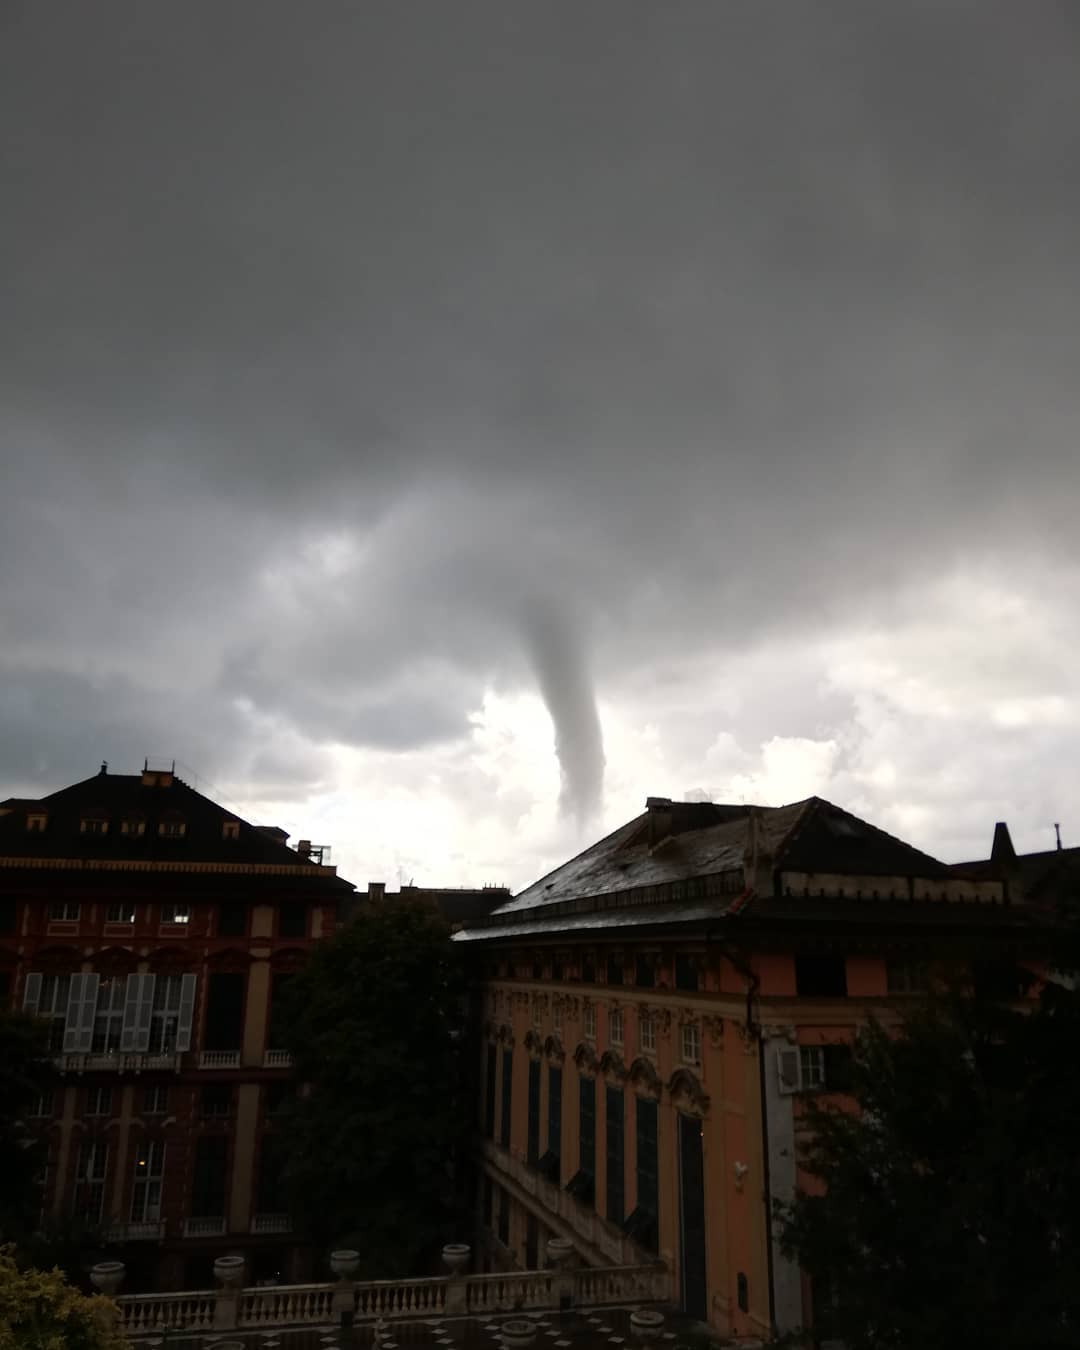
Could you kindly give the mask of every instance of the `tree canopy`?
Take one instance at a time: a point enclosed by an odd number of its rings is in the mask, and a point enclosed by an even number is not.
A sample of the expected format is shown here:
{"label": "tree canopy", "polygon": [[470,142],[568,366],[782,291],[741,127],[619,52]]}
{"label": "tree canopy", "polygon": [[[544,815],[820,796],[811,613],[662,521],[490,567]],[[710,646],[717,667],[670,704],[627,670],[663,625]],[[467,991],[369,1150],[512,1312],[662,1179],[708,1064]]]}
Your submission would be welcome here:
{"label": "tree canopy", "polygon": [[299,1093],[282,1113],[280,1133],[293,1218],[320,1246],[350,1246],[360,1251],[364,1274],[391,1277],[412,1274],[435,1245],[454,1236],[455,1164],[471,1114],[463,1103],[464,982],[460,956],[441,917],[426,906],[394,902],[368,908],[316,949],[307,968],[292,978],[284,995],[283,1042],[293,1054]]}
{"label": "tree canopy", "polygon": [[1080,1152],[1076,1144],[1080,1115],[1080,995],[1058,984],[1047,984],[1027,1013],[983,997],[950,995],[921,1006],[906,1019],[898,1035],[872,1021],[859,1035],[852,1070],[852,1090],[861,1111],[852,1113],[835,1104],[808,1105],[801,1163],[813,1180],[780,1218],[782,1245],[814,1280],[815,1333],[841,1339],[853,1350],[955,1350],[970,1344],[986,1350],[1040,1350],[1080,1344],[1080,1284],[1075,1275],[1080,1232]]}
{"label": "tree canopy", "polygon": [[52,1090],[55,1084],[55,1072],[48,1058],[46,1028],[40,1020],[22,1013],[0,1010],[0,1239],[27,1245],[38,1224],[41,1206],[41,1175],[45,1162],[44,1145],[29,1131],[24,1123],[34,1100],[41,1094]]}
{"label": "tree canopy", "polygon": [[128,1343],[120,1329],[117,1307],[112,1300],[99,1295],[87,1296],[66,1283],[60,1270],[19,1269],[12,1246],[0,1247],[0,1350],[127,1350]]}

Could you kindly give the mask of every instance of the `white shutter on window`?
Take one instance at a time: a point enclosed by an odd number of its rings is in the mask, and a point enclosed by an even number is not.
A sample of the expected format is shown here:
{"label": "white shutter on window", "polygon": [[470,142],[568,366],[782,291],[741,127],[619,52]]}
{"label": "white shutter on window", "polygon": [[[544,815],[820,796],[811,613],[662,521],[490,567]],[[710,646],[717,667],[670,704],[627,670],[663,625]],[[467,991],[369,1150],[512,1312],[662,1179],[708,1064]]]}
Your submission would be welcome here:
{"label": "white shutter on window", "polygon": [[801,1078],[800,1069],[800,1058],[798,1049],[793,1047],[782,1047],[777,1050],[777,1065],[780,1093],[787,1095],[793,1094],[799,1090]]}
{"label": "white shutter on window", "polygon": [[83,973],[72,974],[70,979],[68,1004],[67,1004],[63,1042],[63,1050],[64,1054],[76,1052],[78,1048],[81,1011],[82,1007],[83,985],[86,977]]}
{"label": "white shutter on window", "polygon": [[192,974],[183,974],[182,979],[176,1048],[178,1052],[190,1051],[191,1046],[191,1038],[194,1013],[196,976]]}
{"label": "white shutter on window", "polygon": [[124,1053],[136,1051],[137,1018],[142,975],[134,974],[128,976],[125,989],[125,998],[120,1049]]}
{"label": "white shutter on window", "polygon": [[42,973],[27,973],[24,990],[23,1009],[26,1013],[33,1015],[37,1014],[40,1000],[42,984]]}
{"label": "white shutter on window", "polygon": [[139,993],[137,1030],[135,1048],[138,1053],[146,1053],[149,1048],[152,1020],[152,1013],[155,988],[155,975],[144,973],[141,977],[141,985]]}
{"label": "white shutter on window", "polygon": [[100,976],[96,973],[85,973],[83,979],[83,991],[78,1034],[77,1052],[88,1053],[92,1050],[94,1022]]}

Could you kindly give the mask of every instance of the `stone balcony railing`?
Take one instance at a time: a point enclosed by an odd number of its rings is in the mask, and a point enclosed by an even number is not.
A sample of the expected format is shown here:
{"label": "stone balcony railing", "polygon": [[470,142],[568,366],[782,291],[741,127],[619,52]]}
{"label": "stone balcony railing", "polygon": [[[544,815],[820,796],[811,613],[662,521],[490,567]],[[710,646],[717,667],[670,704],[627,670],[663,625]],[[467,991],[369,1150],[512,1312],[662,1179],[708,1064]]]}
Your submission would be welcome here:
{"label": "stone balcony railing", "polygon": [[291,1232],[292,1224],[289,1215],[284,1213],[256,1213],[252,1218],[250,1231],[254,1234],[284,1234]]}
{"label": "stone balcony railing", "polygon": [[240,1067],[241,1055],[240,1050],[204,1050],[199,1053],[198,1060],[198,1068],[203,1070],[214,1069],[230,1069]]}
{"label": "stone balcony railing", "polygon": [[159,1241],[165,1236],[165,1223],[160,1221],[142,1221],[109,1225],[102,1230],[102,1236],[106,1242]]}
{"label": "stone balcony railing", "polygon": [[65,1054],[53,1058],[53,1064],[62,1073],[80,1073],[102,1071],[120,1073],[136,1073],[152,1070],[178,1071],[181,1066],[181,1056],[177,1053],[146,1053],[111,1052],[105,1053]]}
{"label": "stone balcony railing", "polygon": [[186,1218],[183,1222],[183,1235],[186,1238],[223,1236],[226,1230],[226,1218],[222,1217],[204,1217]]}
{"label": "stone balcony railing", "polygon": [[292,1326],[333,1325],[344,1311],[351,1312],[355,1321],[402,1320],[458,1315],[487,1316],[507,1312],[558,1308],[566,1295],[577,1308],[668,1302],[671,1296],[670,1274],[662,1264],[567,1271],[548,1270],[393,1281],[350,1282],[242,1288],[229,1290],[123,1296],[117,1299],[124,1331],[128,1336],[174,1330],[278,1328]]}
{"label": "stone balcony railing", "polygon": [[264,1052],[263,1068],[290,1068],[293,1062],[291,1051],[280,1049],[269,1049]]}

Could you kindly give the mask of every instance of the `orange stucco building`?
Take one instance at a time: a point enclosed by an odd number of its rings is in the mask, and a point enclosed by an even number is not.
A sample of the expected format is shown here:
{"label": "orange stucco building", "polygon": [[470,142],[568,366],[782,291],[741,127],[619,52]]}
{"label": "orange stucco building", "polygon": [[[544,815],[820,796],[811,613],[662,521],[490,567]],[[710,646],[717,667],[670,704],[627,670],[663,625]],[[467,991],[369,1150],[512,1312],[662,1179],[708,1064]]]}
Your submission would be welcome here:
{"label": "orange stucco building", "polygon": [[1015,960],[1040,969],[1061,947],[1066,926],[1051,898],[1033,898],[1000,827],[992,860],[964,868],[950,867],[817,797],[778,809],[649,799],[646,811],[457,936],[475,957],[481,1006],[479,1244],[488,1267],[538,1265],[548,1236],[569,1238],[586,1264],[665,1262],[677,1303],[724,1334],[771,1336],[812,1322],[812,1294],[800,1272],[779,1250],[770,1217],[774,1203],[789,1200],[799,1182],[796,1157],[801,1106],[808,1092],[844,1093],[854,1031],[870,1015],[889,1021],[931,981],[953,970],[988,976]]}

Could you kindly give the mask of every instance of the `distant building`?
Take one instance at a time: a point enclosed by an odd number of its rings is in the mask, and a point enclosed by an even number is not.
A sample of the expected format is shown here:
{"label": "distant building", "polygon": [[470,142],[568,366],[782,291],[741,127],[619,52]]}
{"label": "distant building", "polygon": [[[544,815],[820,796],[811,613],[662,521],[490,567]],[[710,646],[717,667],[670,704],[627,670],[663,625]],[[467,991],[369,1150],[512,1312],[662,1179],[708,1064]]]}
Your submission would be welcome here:
{"label": "distant building", "polygon": [[767,1336],[812,1322],[812,1289],[779,1249],[771,1223],[772,1203],[790,1200],[799,1180],[795,1156],[806,1095],[845,1092],[853,1034],[865,1017],[894,1018],[911,998],[949,972],[996,980],[1016,961],[1039,973],[1076,955],[1075,933],[1059,901],[1077,871],[1074,860],[1012,857],[1003,826],[990,861],[953,868],[820,798],[769,808],[649,799],[644,812],[457,935],[474,958],[484,1009],[478,1109],[483,1133],[478,1211],[479,1244],[487,1268],[536,1267],[549,1236],[569,1239],[586,1265],[664,1261],[683,1309],[727,1335]]}
{"label": "distant building", "polygon": [[414,903],[425,904],[439,911],[443,917],[454,929],[483,918],[511,898],[511,891],[504,886],[486,885],[480,888],[438,888],[420,887],[410,884],[401,886],[398,892],[386,892],[385,883],[369,882],[367,891],[357,893],[350,906],[350,913],[355,907],[376,903]]}
{"label": "distant building", "polygon": [[289,1058],[276,1035],[275,1011],[282,988],[321,938],[332,934],[352,890],[305,840],[294,852],[283,830],[253,826],[183,783],[171,770],[114,775],[101,773],[43,798],[0,801],[0,998],[47,1019],[61,1086],[33,1108],[33,1121],[49,1141],[44,1208],[53,1217],[73,1216],[99,1228],[127,1263],[130,1289],[213,1287],[212,1260],[228,1251],[248,1254],[248,1279],[304,1277],[308,1256],[293,1238],[280,1182],[281,1156],[275,1145],[274,1116],[290,1089]]}

